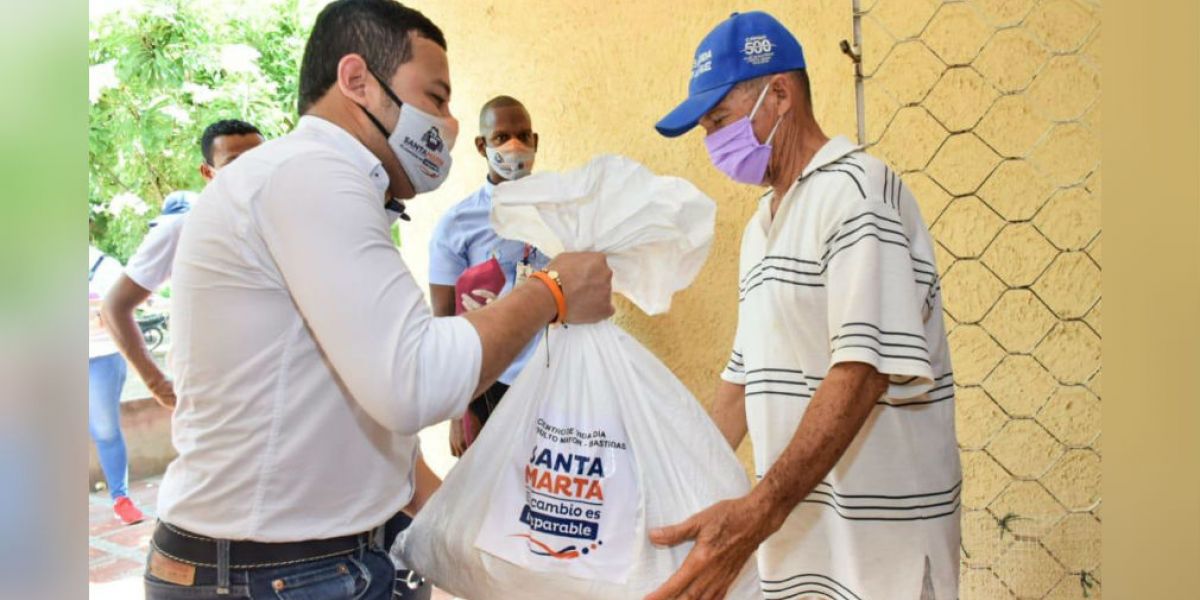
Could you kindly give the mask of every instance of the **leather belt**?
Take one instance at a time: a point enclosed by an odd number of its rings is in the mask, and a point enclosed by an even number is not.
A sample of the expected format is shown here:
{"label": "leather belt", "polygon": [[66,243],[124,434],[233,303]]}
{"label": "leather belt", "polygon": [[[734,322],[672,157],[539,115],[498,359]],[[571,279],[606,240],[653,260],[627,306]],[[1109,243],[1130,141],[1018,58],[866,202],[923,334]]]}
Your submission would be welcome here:
{"label": "leather belt", "polygon": [[[352,553],[369,544],[374,531],[328,539],[275,543],[247,541],[229,541],[229,569],[248,569],[274,567],[300,563]],[[160,521],[155,528],[151,542],[155,550],[170,558],[193,565],[214,568],[218,568],[218,540],[190,532],[176,526]]]}

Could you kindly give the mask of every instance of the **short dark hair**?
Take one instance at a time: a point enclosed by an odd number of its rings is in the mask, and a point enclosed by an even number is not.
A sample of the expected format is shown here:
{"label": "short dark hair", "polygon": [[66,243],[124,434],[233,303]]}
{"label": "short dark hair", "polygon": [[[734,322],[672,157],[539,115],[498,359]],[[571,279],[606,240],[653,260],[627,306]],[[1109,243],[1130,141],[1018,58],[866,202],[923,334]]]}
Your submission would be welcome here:
{"label": "short dark hair", "polygon": [[300,72],[297,112],[304,114],[336,83],[338,62],[348,54],[359,54],[379,77],[390,78],[401,65],[411,60],[412,55],[409,34],[415,32],[446,49],[446,42],[441,30],[424,15],[393,0],[338,0],[329,4],[319,13],[306,45]]}
{"label": "short dark hair", "polygon": [[501,95],[493,98],[485,103],[481,108],[479,116],[481,130],[484,126],[485,115],[491,110],[500,108],[517,107],[525,109],[525,106],[518,100],[510,96],[505,95]]}
{"label": "short dark hair", "polygon": [[235,119],[227,119],[214,122],[205,129],[201,137],[201,150],[205,163],[212,166],[213,160],[212,148],[216,138],[227,135],[244,135],[253,134],[262,135],[258,128],[247,122]]}

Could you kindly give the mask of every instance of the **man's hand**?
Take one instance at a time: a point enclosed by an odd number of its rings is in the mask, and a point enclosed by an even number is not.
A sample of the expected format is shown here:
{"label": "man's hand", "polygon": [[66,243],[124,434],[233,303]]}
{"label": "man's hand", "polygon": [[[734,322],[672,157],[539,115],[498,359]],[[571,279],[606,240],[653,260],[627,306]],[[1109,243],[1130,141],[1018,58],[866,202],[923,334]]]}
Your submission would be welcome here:
{"label": "man's hand", "polygon": [[172,381],[164,376],[159,380],[154,383],[147,386],[153,397],[158,404],[165,408],[174,409],[176,405],[177,401]]}
{"label": "man's hand", "polygon": [[748,495],[741,498],[719,502],[676,525],[659,528],[650,532],[650,541],[658,545],[673,546],[693,539],[695,543],[679,570],[645,600],[685,599],[690,600],[719,600],[725,598],[727,592],[759,545],[780,527],[786,515],[780,516],[777,511],[765,507],[757,498]]}
{"label": "man's hand", "polygon": [[573,252],[560,254],[549,263],[547,269],[557,271],[561,279],[568,312],[564,321],[571,323],[591,323],[601,321],[613,315],[615,311],[612,301],[612,273],[609,268],[604,254],[595,252]]}
{"label": "man's hand", "polygon": [[146,345],[141,331],[134,316],[136,307],[146,301],[151,295],[150,291],[141,287],[124,273],[108,291],[100,307],[100,318],[121,353],[146,384],[156,401],[165,408],[173,408],[177,402],[172,383],[155,361]]}
{"label": "man's hand", "polygon": [[[467,312],[479,309],[497,299],[497,295],[489,290],[483,289],[477,289],[469,293],[461,295],[461,300],[464,307]],[[484,299],[482,303],[475,299],[476,297]]]}
{"label": "man's hand", "polygon": [[449,440],[452,457],[461,457],[466,449],[465,436],[463,428],[463,422],[461,418],[451,419],[450,426]]}

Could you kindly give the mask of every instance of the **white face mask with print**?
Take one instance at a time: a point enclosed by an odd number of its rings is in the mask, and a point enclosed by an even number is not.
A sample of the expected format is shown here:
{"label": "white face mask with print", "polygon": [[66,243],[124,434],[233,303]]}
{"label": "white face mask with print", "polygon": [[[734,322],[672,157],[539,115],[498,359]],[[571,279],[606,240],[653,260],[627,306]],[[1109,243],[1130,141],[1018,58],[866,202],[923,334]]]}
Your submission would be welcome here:
{"label": "white face mask with print", "polygon": [[390,133],[383,126],[366,108],[361,108],[385,137],[409,179],[415,192],[419,194],[437,189],[447,179],[452,163],[451,151],[457,138],[458,128],[456,121],[429,114],[410,104],[403,103],[383,80],[372,72],[388,96],[401,108],[396,125]]}
{"label": "white face mask with print", "polygon": [[485,151],[489,165],[494,172],[505,180],[515,180],[530,175],[535,157],[535,151],[514,139],[497,148],[485,147]]}

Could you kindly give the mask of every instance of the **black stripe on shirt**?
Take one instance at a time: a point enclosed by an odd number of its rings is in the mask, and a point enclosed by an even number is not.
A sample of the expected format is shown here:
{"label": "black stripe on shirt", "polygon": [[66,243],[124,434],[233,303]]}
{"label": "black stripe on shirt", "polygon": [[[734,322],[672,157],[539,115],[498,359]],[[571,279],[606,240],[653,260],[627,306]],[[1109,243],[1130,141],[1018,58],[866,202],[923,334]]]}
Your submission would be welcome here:
{"label": "black stripe on shirt", "polygon": [[866,199],[867,195],[859,178],[853,171],[846,169],[841,169],[830,166],[827,166],[816,169],[816,172],[827,173],[842,173],[848,176],[853,181],[861,195],[862,199]]}
{"label": "black stripe on shirt", "polygon": [[934,508],[942,508],[957,505],[961,491],[957,490],[947,499],[939,502],[932,500],[921,504],[898,505],[879,504],[875,505],[847,505],[840,502],[845,498],[840,498],[829,492],[815,489],[809,494],[826,497],[835,508],[848,511],[860,510],[865,511],[919,511]]}
{"label": "black stripe on shirt", "polygon": [[767,379],[757,379],[752,381],[748,380],[745,385],[777,384],[792,385],[810,387],[809,383],[804,380]]}
{"label": "black stripe on shirt", "polygon": [[[812,287],[824,287],[824,281],[820,274],[784,268],[772,265],[766,265],[738,286],[742,295],[759,284],[770,274],[775,277],[787,277],[789,281],[796,282],[799,286],[803,280],[803,284]],[[805,277],[811,278],[805,281]]]}
{"label": "black stripe on shirt", "polygon": [[807,598],[814,598],[820,600],[852,600],[844,596],[836,595],[832,595],[823,590],[815,587],[820,584],[814,583],[804,585],[791,594],[780,596],[764,596],[764,600],[791,600],[803,596]]}
{"label": "black stripe on shirt", "polygon": [[[888,223],[893,223],[900,225],[900,229],[891,228],[874,221],[868,221],[856,224],[849,222],[859,219],[857,217],[848,221],[826,240],[825,244],[827,247],[833,243],[841,240],[866,227],[871,226],[875,227],[878,232],[892,234],[904,239],[907,245],[909,241],[906,233],[903,230],[903,225],[897,222],[886,219],[880,219]],[[865,213],[860,216],[869,216],[878,218],[878,215],[871,213]]]}
{"label": "black stripe on shirt", "polygon": [[[827,575],[816,573],[802,573],[777,580],[760,579],[764,593],[778,593],[791,588],[797,584],[814,585],[820,585],[824,587],[834,589],[845,598],[856,600],[863,600],[847,586],[834,578]],[[789,584],[789,587],[769,590],[765,586]]]}
{"label": "black stripe on shirt", "polygon": [[[766,600],[781,600],[795,598],[802,594],[835,600],[861,600],[861,598],[852,592],[845,586],[829,577],[813,574],[807,574],[794,576],[779,582],[773,582],[761,581],[763,594]],[[788,584],[783,587],[768,589],[767,585],[778,585],[784,583]],[[770,594],[784,594],[788,595],[774,596]]]}
{"label": "black stripe on shirt", "polygon": [[856,521],[906,522],[930,520],[944,517],[956,514],[959,509],[959,501],[956,501],[952,507],[945,511],[935,514],[906,517],[861,516],[856,516],[844,514],[835,506],[822,500],[806,499],[800,502],[803,504],[814,504],[826,506],[837,516],[845,520]]}
{"label": "black stripe on shirt", "polygon": [[[879,231],[905,237],[905,243],[901,244],[895,240],[885,239],[873,233],[868,233],[838,247],[836,249],[827,241],[826,248],[821,258],[822,272],[826,269],[834,256],[842,251],[847,249],[868,238],[873,238],[885,243],[904,247],[909,250],[909,257],[916,264],[928,267],[930,270],[918,270],[914,265],[914,271],[929,275],[936,275],[936,265],[932,262],[918,257],[913,254],[906,234],[902,231],[891,230],[880,226]],[[863,213],[872,215],[875,213]]]}
{"label": "black stripe on shirt", "polygon": [[873,238],[882,243],[909,249],[908,244],[899,242],[881,237],[873,233],[869,232],[851,241],[844,244],[836,249],[827,249],[823,258],[826,265],[831,264],[833,258],[842,252],[869,238]]}
{"label": "black stripe on shirt", "polygon": [[824,380],[824,377],[813,376],[805,374],[805,372],[801,370],[772,367],[765,367],[763,368],[753,369],[746,372],[747,376],[760,373],[779,373],[800,375],[806,382],[815,382],[818,384]]}
{"label": "black stripe on shirt", "polygon": [[877,348],[873,346],[863,345],[847,344],[836,348],[833,352],[851,348],[862,348],[870,351],[882,358],[887,358],[901,360],[911,360],[931,364],[928,359],[921,357],[910,356],[889,354],[882,352]]}
{"label": "black stripe on shirt", "polygon": [[[934,404],[955,398],[955,384],[952,378],[952,373],[948,373],[934,380],[935,386],[918,396],[911,399],[901,400],[890,398],[885,398],[877,401],[877,405],[899,408]],[[918,378],[914,377],[903,383],[899,383],[895,385],[905,385]]]}
{"label": "black stripe on shirt", "polygon": [[[766,255],[742,276],[739,282],[740,287],[746,284],[762,271],[769,268],[805,275],[824,275],[824,267],[817,271],[804,270],[801,266],[821,266],[819,262],[809,261],[791,257],[776,255]],[[788,267],[770,263],[767,261],[787,261]]]}
{"label": "black stripe on shirt", "polygon": [[883,199],[884,203],[890,206],[899,213],[900,209],[899,204],[900,203],[902,182],[896,174],[890,169],[885,169],[884,180],[884,190]]}
{"label": "black stripe on shirt", "polygon": [[815,487],[828,487],[837,498],[854,499],[891,500],[910,500],[916,498],[931,498],[937,496],[944,496],[957,492],[962,485],[961,479],[953,485],[939,492],[928,492],[905,494],[882,494],[858,493],[840,493],[829,481],[822,481]]}
{"label": "black stripe on shirt", "polygon": [[902,401],[889,401],[881,400],[876,402],[877,405],[895,408],[902,408],[935,404],[955,398],[955,393],[949,393],[936,397],[931,397],[921,396],[922,400]]}
{"label": "black stripe on shirt", "polygon": [[924,335],[904,332],[897,332],[884,330],[874,324],[866,322],[844,322],[839,330],[844,330],[845,328],[854,326],[859,327],[867,327],[875,330],[884,335],[909,337],[921,340],[923,343],[925,340]]}
{"label": "black stripe on shirt", "polygon": [[961,479],[946,490],[913,494],[899,495],[873,494],[846,494],[838,492],[834,486],[826,481],[822,481],[815,486],[815,488],[829,488],[836,497],[843,499],[898,500],[907,500],[933,497],[947,495],[955,493],[961,488],[963,482]]}
{"label": "black stripe on shirt", "polygon": [[743,394],[747,397],[752,396],[762,395],[783,396],[801,398],[812,398],[812,393],[804,393],[786,392],[775,390],[756,390],[754,391],[748,391]]}
{"label": "black stripe on shirt", "polygon": [[901,208],[902,193],[904,190],[904,183],[900,177],[889,169],[888,171],[892,176],[895,182],[895,192],[894,205],[898,214],[900,214]]}
{"label": "black stripe on shirt", "polygon": [[881,340],[879,336],[873,334],[863,333],[849,333],[831,337],[831,345],[835,346],[834,351],[839,347],[835,342],[848,338],[852,338],[856,337],[869,339],[875,341],[878,345],[887,347],[906,348],[923,351],[927,351],[926,347],[922,345],[903,344],[891,342],[885,342]]}
{"label": "black stripe on shirt", "polygon": [[883,188],[881,196],[883,203],[890,205],[889,199],[890,195],[891,177],[889,176],[889,172],[885,169],[883,180]]}
{"label": "black stripe on shirt", "polygon": [[866,175],[866,171],[857,161],[854,154],[848,154],[837,160],[827,164],[826,166],[845,166],[853,168]]}
{"label": "black stripe on shirt", "polygon": [[814,287],[819,288],[824,287],[824,283],[814,282],[805,282],[792,280],[779,277],[764,277],[746,289],[739,298],[739,302],[744,301],[750,292],[768,282],[776,282],[801,287]]}

